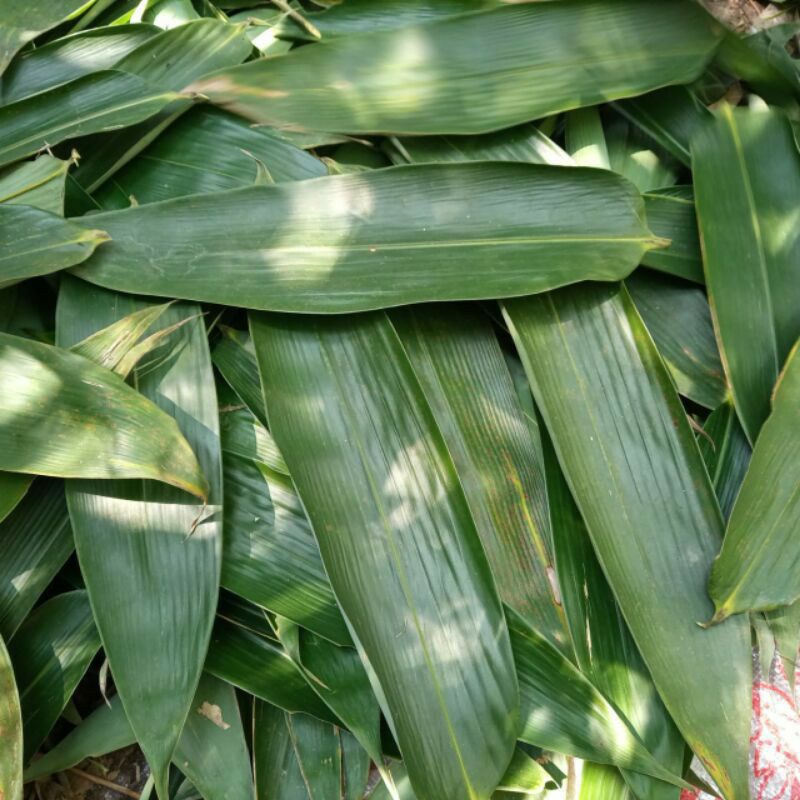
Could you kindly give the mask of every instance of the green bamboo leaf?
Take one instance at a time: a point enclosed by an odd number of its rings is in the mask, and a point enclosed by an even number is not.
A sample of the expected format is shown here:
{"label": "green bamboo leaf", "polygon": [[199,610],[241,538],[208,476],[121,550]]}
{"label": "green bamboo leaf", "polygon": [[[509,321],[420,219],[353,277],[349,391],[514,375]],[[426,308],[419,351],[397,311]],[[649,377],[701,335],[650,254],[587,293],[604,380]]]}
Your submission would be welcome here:
{"label": "green bamboo leaf", "polygon": [[[364,310],[425,300],[472,299],[525,294],[584,279],[611,280],[626,276],[648,248],[659,244],[645,227],[640,198],[628,181],[600,171],[535,165],[491,164],[414,165],[181,199],[94,215],[91,221],[113,237],[77,274],[95,283],[120,290],[190,298],[265,310],[335,312]],[[570,207],[574,214],[553,221],[552,206]],[[226,280],[220,280],[220,267],[226,270]]]}
{"label": "green bamboo leaf", "polygon": [[105,70],[81,77],[60,86],[0,108],[0,164],[7,164],[75,136],[127,126],[153,115],[168,103],[181,96],[177,93],[154,88],[137,76],[115,70]]}
{"label": "green bamboo leaf", "polygon": [[751,448],[738,420],[733,404],[729,400],[711,413],[706,420],[703,427],[704,435],[697,437],[698,444],[713,484],[724,518],[728,521],[735,500],[746,473],[751,456]]}
{"label": "green bamboo leaf", "polygon": [[97,246],[108,240],[108,236],[101,230],[84,228],[53,213],[26,205],[2,204],[0,208],[0,286],[5,286],[34,276],[48,274],[77,264],[89,257]]}
{"label": "green bamboo leaf", "polygon": [[26,51],[13,61],[0,78],[0,94],[3,104],[11,103],[28,96],[99,70],[110,69],[119,60],[159,31],[154,25],[132,24],[124,26],[97,28],[61,37],[52,42]]}
{"label": "green bamboo leaf", "polygon": [[56,158],[48,154],[43,154],[34,160],[12,166],[0,171],[0,203],[29,205],[57,215],[63,215],[65,186],[68,169],[73,162]]}
{"label": "green bamboo leaf", "polygon": [[174,422],[116,376],[78,355],[36,341],[0,333],[0,394],[3,398],[4,425],[0,426],[0,469],[51,476],[113,478],[149,478],[166,482],[201,496],[206,494],[205,482],[194,455]]}
{"label": "green bamboo leaf", "polygon": [[[656,0],[645,7],[633,0],[570,0],[566,3],[523,4],[398,29],[354,34],[219,73],[195,84],[192,89],[244,116],[280,127],[351,133],[464,134],[495,130],[580,106],[636,95],[668,84],[689,82],[700,74],[718,44],[719,29],[710,16],[691,2]],[[477,51],[485,56],[475,61]]]}
{"label": "green bamboo leaf", "polygon": [[[221,554],[221,462],[218,434],[218,411],[205,327],[194,306],[175,304],[161,314],[157,324],[166,327],[194,316],[167,341],[160,359],[133,374],[140,393],[174,415],[182,432],[197,453],[211,488],[202,507],[187,495],[160,484],[76,482],[67,485],[67,497],[78,556],[106,653],[127,715],[153,771],[160,797],[166,798],[166,772],[198,683],[211,631],[218,591]],[[56,329],[60,343],[70,345],[148,305],[141,300],[119,295],[70,279],[61,283]],[[153,649],[153,641],[168,640],[170,647]]]}
{"label": "green bamboo leaf", "polygon": [[253,740],[253,758],[257,800],[309,800],[309,794],[291,738],[287,722],[287,716],[280,708],[257,700],[254,705]]}
{"label": "green bamboo leaf", "polygon": [[341,796],[342,777],[341,770],[341,748],[337,728],[305,714],[287,714],[285,718],[288,727],[290,739],[296,755],[309,800],[330,800]]}
{"label": "green bamboo leaf", "polygon": [[[549,439],[545,438],[546,468],[556,559],[564,606],[568,618],[577,666],[622,712],[648,749],[661,764],[675,774],[682,774],[685,745],[659,697],[595,555],[583,521],[568,488]],[[618,780],[631,787],[640,800],[678,800],[676,787],[626,769]]]}
{"label": "green bamboo leaf", "polygon": [[800,524],[800,489],[797,484],[800,473],[800,450],[797,439],[800,410],[800,360],[796,344],[777,383],[771,414],[762,428],[754,448],[751,461],[732,510],[722,549],[713,566],[709,580],[709,592],[715,604],[714,622],[720,621],[733,614],[748,610],[764,610],[791,604],[800,597],[798,574],[800,555],[797,546],[797,531]]}
{"label": "green bamboo leaf", "polygon": [[397,310],[391,317],[453,460],[502,600],[516,611],[560,649],[568,651],[568,634],[558,592],[550,544],[551,538],[544,473],[537,467],[538,453],[489,318],[474,306],[438,306],[433,314],[429,306]]}
{"label": "green bamboo leaf", "polygon": [[522,725],[518,735],[521,740],[545,749],[634,770],[677,785],[683,785],[680,777],[656,760],[629,726],[627,721],[578,669],[512,610],[507,609],[508,619],[520,688]]}
{"label": "green bamboo leaf", "polygon": [[517,747],[507,770],[500,782],[498,789],[510,792],[527,794],[555,787],[550,776],[538,762],[523,750]]}
{"label": "green bamboo leaf", "polygon": [[582,166],[610,169],[609,157],[598,107],[585,107],[566,114],[565,139],[566,149],[575,164]]}
{"label": "green bamboo leaf", "polygon": [[637,128],[624,119],[617,118],[611,120],[604,130],[609,157],[609,165],[611,169],[631,181],[642,192],[657,191],[666,187],[672,187],[676,182],[678,165],[672,157],[661,148],[655,144]]}
{"label": "green bamboo leaf", "polygon": [[350,638],[327,579],[312,530],[299,499],[288,479],[261,467],[258,463],[228,452],[223,438],[224,493],[222,586],[254,603],[282,615],[339,644],[350,644]]}
{"label": "green bamboo leaf", "polygon": [[795,291],[800,275],[800,238],[796,234],[796,199],[800,190],[800,159],[790,125],[779,112],[736,109],[723,104],[716,119],[693,140],[692,152],[696,202],[703,248],[706,279],[722,356],[737,411],[750,443],[754,443],[769,412],[770,395],[784,361],[800,332],[800,307],[795,301]]}
{"label": "green bamboo leaf", "polygon": [[433,163],[484,160],[521,162],[569,166],[574,163],[567,153],[536,127],[530,123],[479,136],[443,136],[396,138],[390,140],[389,153],[395,163]]}
{"label": "green bamboo leaf", "polygon": [[702,288],[684,281],[650,271],[639,269],[627,278],[625,284],[667,367],[679,393],[705,408],[713,409],[723,403],[727,394],[727,386],[714,333],[708,301]]}
{"label": "green bamboo leaf", "polygon": [[207,671],[216,676],[259,698],[290,712],[304,712],[337,725],[338,720],[307,682],[302,672],[287,654],[278,642],[224,619],[218,619],[214,630],[206,664]]}
{"label": "green bamboo leaf", "polygon": [[216,192],[253,185],[256,172],[254,158],[265,164],[275,181],[301,180],[326,174],[325,167],[319,159],[260,128],[255,128],[244,120],[214,108],[200,106],[190,110],[173,124],[136,158],[117,173],[95,193],[95,199],[103,209],[127,208],[133,196],[139,205],[195,194]]}
{"label": "green bamboo leaf", "polygon": [[136,740],[120,701],[119,695],[114,695],[107,704],[103,703],[88,716],[48,752],[31,762],[24,772],[24,781],[29,782],[59,772],[66,770],[88,758],[95,758],[134,744]]}
{"label": "green bamboo leaf", "polygon": [[620,775],[618,771],[607,766],[590,762],[586,762],[583,766],[580,791],[577,800],[637,800],[635,796]]}
{"label": "green bamboo leaf", "polygon": [[19,4],[10,4],[3,9],[3,24],[0,36],[0,74],[4,71],[17,51],[40,34],[55,27],[63,21],[74,18],[91,4],[93,0],[35,0],[31,3]]}
{"label": "green bamboo leaf", "polygon": [[63,484],[59,481],[42,479],[35,482],[27,495],[11,515],[0,524],[0,549],[4,554],[0,567],[0,636],[9,640],[72,552],[73,539],[65,502]]}
{"label": "green bamboo leaf", "polygon": [[[0,522],[6,519],[11,512],[16,508],[26,495],[32,482],[32,476],[7,472],[0,472]],[[0,627],[0,635],[2,635],[2,627]]]}
{"label": "green bamboo leaf", "polygon": [[670,240],[670,245],[665,248],[647,251],[643,256],[641,263],[654,269],[701,284],[704,280],[697,221],[692,188],[688,186],[675,186],[645,193],[644,197],[648,224],[656,235]]}
{"label": "green bamboo leaf", "polygon": [[331,318],[283,317],[261,314],[250,319],[270,422],[315,530],[327,573],[363,658],[368,659],[373,686],[404,756],[418,796],[428,798],[486,797],[494,788],[513,750],[517,707],[516,680],[502,612],[475,527],[451,460],[397,335],[384,314]]}
{"label": "green bamboo leaf", "polygon": [[341,740],[343,765],[342,769],[345,787],[342,793],[342,800],[363,800],[365,796],[369,782],[371,761],[370,757],[354,736],[344,729],[339,729],[339,735]]}
{"label": "green bamboo leaf", "polygon": [[795,688],[796,684],[794,673],[800,647],[800,602],[796,602],[789,606],[784,606],[770,612],[765,615],[774,636],[776,650],[782,657],[790,684]]}
{"label": "green bamboo leaf", "polygon": [[672,86],[613,104],[616,109],[666,150],[687,166],[691,166],[691,140],[703,126],[713,119],[711,114],[689,88],[682,86]]}
{"label": "green bamboo leaf", "polygon": [[226,382],[244,404],[262,425],[267,425],[266,412],[258,374],[258,368],[252,341],[247,333],[223,326],[221,326],[222,336],[212,351],[212,361]]}
{"label": "green bamboo leaf", "polygon": [[386,780],[387,774],[383,767],[383,758],[380,733],[380,708],[358,653],[351,647],[338,647],[323,639],[303,631],[300,637],[299,662],[309,677],[309,682],[322,699],[350,730]]}
{"label": "green bamboo leaf", "polygon": [[[222,432],[223,449],[229,453],[259,463],[271,471],[283,476],[288,476],[288,469],[271,435],[249,410],[238,403],[238,399],[224,384],[218,388],[218,394],[221,400],[226,396],[231,396],[232,402],[220,406],[220,424]],[[212,350],[212,361],[215,354]]]}
{"label": "green bamboo leaf", "polygon": [[0,637],[0,728],[3,732],[4,745],[0,754],[0,792],[6,800],[21,800],[23,793],[22,769],[23,765],[23,739],[22,722],[19,697],[11,661],[2,637]]}
{"label": "green bamboo leaf", "polygon": [[54,596],[32,612],[18,630],[9,646],[9,654],[16,674],[22,713],[25,761],[30,760],[60,715],[100,647],[100,643],[86,592],[78,590]]}
{"label": "green bamboo leaf", "polygon": [[[192,782],[204,797],[209,799],[252,800],[253,788],[249,757],[241,718],[233,687],[205,673],[201,679],[188,717],[173,757],[173,762]],[[53,748],[30,765],[24,775],[26,782],[68,769],[87,758],[101,756],[135,743],[135,737],[119,698],[116,694],[108,704],[101,705]]]}
{"label": "green bamboo leaf", "polygon": [[747,751],[749,738],[751,679],[749,627],[738,620],[710,631],[701,630],[696,622],[709,618],[711,609],[704,583],[723,531],[717,502],[681,404],[653,344],[626,293],[617,287],[584,286],[506,303],[505,314],[525,364],[537,402],[602,567],[662,699],[688,744],[702,758],[727,800],[748,797]]}
{"label": "green bamboo leaf", "polygon": [[[322,12],[304,14],[305,18],[325,41],[336,36],[375,32],[395,28],[400,28],[496,7],[504,0],[443,0],[409,3],[404,0],[385,0],[377,5],[370,0],[348,0],[347,2],[331,6]],[[292,16],[285,15],[275,26],[275,36],[294,40],[311,41],[320,37],[315,37]]]}
{"label": "green bamboo leaf", "polygon": [[[244,31],[245,27],[211,19],[199,19],[162,32],[146,41],[115,64],[115,70],[135,74],[150,86],[165,91],[180,92],[190,82],[218,69],[238,64],[250,55],[252,47]],[[89,155],[79,165],[74,174],[75,181],[89,193],[94,191],[152,142],[158,135],[191,106],[192,102],[185,94],[174,102],[137,126],[111,135],[96,136],[77,142],[76,147]]]}

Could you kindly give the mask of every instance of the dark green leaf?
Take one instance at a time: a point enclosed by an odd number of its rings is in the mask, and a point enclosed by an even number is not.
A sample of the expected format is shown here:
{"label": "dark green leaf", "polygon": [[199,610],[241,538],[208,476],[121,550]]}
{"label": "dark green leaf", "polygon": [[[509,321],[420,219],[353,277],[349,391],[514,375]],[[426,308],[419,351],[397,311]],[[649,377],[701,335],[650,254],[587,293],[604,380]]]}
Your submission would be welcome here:
{"label": "dark green leaf", "polygon": [[281,709],[267,703],[256,701],[254,707],[253,741],[253,755],[257,800],[309,800],[308,792],[288,727],[287,716]]}
{"label": "dark green leaf", "polygon": [[36,609],[20,627],[9,645],[9,652],[17,679],[23,720],[25,761],[30,760],[60,715],[99,648],[100,643],[86,592],[79,590],[55,596]]}
{"label": "dark green leaf", "polygon": [[688,743],[703,760],[728,800],[748,798],[748,753],[751,683],[749,625],[739,621],[705,632],[696,623],[710,617],[710,603],[706,591],[706,576],[721,539],[722,521],[717,502],[684,411],[651,340],[625,291],[613,286],[587,285],[506,303],[506,314],[568,483],[583,516],[602,567],[662,699]]}
{"label": "dark green leaf", "polygon": [[0,203],[30,205],[54,214],[63,215],[64,207],[64,197],[66,177],[71,161],[58,159],[48,154],[44,154],[33,160],[9,167],[0,172]]}
{"label": "dark green leaf", "polygon": [[188,195],[215,192],[253,185],[256,173],[256,159],[266,165],[276,182],[316,177],[327,174],[323,163],[313,156],[262,129],[255,128],[242,119],[213,108],[199,107],[191,110],[173,124],[133,161],[117,173],[95,193],[96,200],[105,209],[126,208],[133,196],[139,205]]}
{"label": "dark green leaf", "polygon": [[219,73],[191,87],[212,100],[248,117],[280,127],[351,133],[469,134],[507,127],[568,109],[639,94],[668,84],[688,82],[698,76],[718,45],[719,29],[710,16],[695,4],[681,0],[652,0],[645,7],[635,0],[570,0],[566,2],[522,4],[398,29],[352,35]]}
{"label": "dark green leaf", "polygon": [[137,76],[118,71],[106,70],[78,78],[63,85],[0,108],[0,164],[10,163],[71,137],[130,125],[149,117],[180,96],[176,93],[154,88]]}
{"label": "dark green leaf", "polygon": [[800,333],[800,304],[796,303],[797,286],[800,281],[800,229],[796,220],[797,198],[800,194],[800,156],[788,121],[779,112],[730,108],[724,104],[713,124],[706,126],[692,143],[696,204],[703,246],[706,280],[722,355],[737,412],[750,442],[754,443],[769,410],[770,395],[784,361]]}
{"label": "dark green leaf", "polygon": [[[95,215],[91,220],[113,237],[78,273],[89,281],[120,290],[189,298],[269,310],[331,312],[362,310],[427,300],[471,299],[525,294],[584,279],[611,280],[626,276],[648,248],[659,244],[645,227],[640,198],[628,181],[600,171],[538,165],[491,164],[414,165],[181,199]],[[569,207],[573,214],[553,220],[552,207]]]}
{"label": "dark green leaf", "polygon": [[728,391],[714,333],[708,301],[702,288],[684,281],[646,270],[636,270],[626,281],[626,286],[669,371],[679,393],[705,408],[713,409],[723,403]]}
{"label": "dark green leaf", "polygon": [[442,306],[399,309],[391,317],[453,460],[502,600],[516,611],[560,649],[568,651],[567,624],[559,600],[550,545],[550,529],[544,473],[539,466],[540,459],[489,318],[476,306]]}
{"label": "dark green leaf", "polygon": [[800,597],[800,557],[797,534],[800,523],[800,449],[797,437],[800,430],[800,359],[796,345],[779,379],[773,401],[772,412],[759,434],[748,469],[732,510],[722,549],[712,569],[709,581],[709,592],[716,606],[715,621],[719,621],[732,614],[748,610],[763,610],[791,604]]}
{"label": "dark green leaf", "polygon": [[423,800],[483,796],[495,787],[513,751],[517,706],[516,680],[503,615],[477,533],[447,449],[397,335],[384,313],[325,319],[261,314],[250,319],[270,423],[315,530],[328,576],[362,655],[368,662],[374,687],[406,761],[416,792]]}
{"label": "dark green leaf", "polygon": [[[159,360],[135,371],[134,378],[139,391],[174,416],[199,458],[210,485],[207,502],[201,506],[190,496],[159,484],[75,482],[67,486],[67,497],[79,560],[111,669],[129,719],[153,771],[160,797],[166,798],[166,771],[196,690],[211,631],[218,590],[221,555],[221,511],[222,493],[217,404],[205,327],[194,306],[174,304],[159,316],[158,325],[165,327],[195,316],[170,337]],[[61,284],[57,321],[59,341],[69,346],[147,305],[141,300],[119,295],[70,279]],[[169,647],[153,648],[155,641],[169,642]]]}
{"label": "dark green leaf", "polygon": [[253,344],[248,334],[222,326],[222,336],[212,351],[212,359],[214,364],[233,391],[263,426],[267,424],[266,413],[262,394]]}
{"label": "dark green leaf", "polygon": [[72,552],[74,545],[65,502],[63,484],[59,481],[42,479],[35,482],[28,494],[11,515],[0,524],[0,551],[5,554],[0,564],[0,636],[10,639],[42,593]]}
{"label": "dark green leaf", "polygon": [[96,247],[109,239],[102,230],[84,228],[53,213],[27,205],[2,204],[0,210],[0,286],[5,286],[34,276],[48,274],[77,264],[89,257]]}

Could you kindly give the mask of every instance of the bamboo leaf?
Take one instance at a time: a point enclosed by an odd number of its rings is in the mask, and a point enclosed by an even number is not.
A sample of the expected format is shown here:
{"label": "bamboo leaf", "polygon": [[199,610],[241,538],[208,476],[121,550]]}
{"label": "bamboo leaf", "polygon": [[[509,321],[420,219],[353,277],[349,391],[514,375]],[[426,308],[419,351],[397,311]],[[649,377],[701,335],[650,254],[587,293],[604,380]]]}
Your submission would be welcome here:
{"label": "bamboo leaf", "polygon": [[[67,486],[67,497],[78,556],[106,653],[127,715],[153,771],[160,797],[166,798],[166,770],[192,702],[207,649],[217,600],[221,554],[221,460],[219,447],[217,403],[205,327],[193,306],[175,304],[161,314],[157,323],[165,327],[191,316],[196,317],[175,332],[160,360],[134,373],[139,391],[172,414],[197,453],[209,482],[208,501],[201,506],[184,494],[158,484],[75,482]],[[122,296],[70,279],[61,284],[57,321],[59,342],[70,345],[146,306],[143,301]],[[153,650],[153,641],[169,641],[170,647]]]}
{"label": "bamboo leaf", "polygon": [[[19,504],[27,493],[32,481],[32,476],[7,472],[0,472],[0,522],[2,522]],[[0,628],[0,635],[2,635],[2,628]]]}
{"label": "bamboo leaf", "polygon": [[227,383],[243,403],[262,425],[267,425],[266,412],[258,374],[258,369],[253,344],[248,334],[231,328],[222,327],[222,336],[212,351],[213,363]]}
{"label": "bamboo leaf", "polygon": [[34,2],[22,4],[11,4],[3,10],[3,25],[0,37],[0,74],[4,71],[16,52],[40,34],[56,26],[63,21],[75,17],[92,2],[85,0],[34,0]]}
{"label": "bamboo leaf", "polygon": [[9,646],[9,653],[17,678],[23,723],[24,752],[26,762],[34,754],[60,715],[100,647],[100,643],[85,590],[79,590],[58,595],[45,602],[29,616],[18,630]]}
{"label": "bamboo leaf", "polygon": [[[550,441],[545,439],[547,477],[556,561],[563,598],[578,667],[622,712],[648,749],[663,766],[678,775],[682,774],[685,746],[657,693],[651,677],[638,651],[593,550],[586,528],[559,467]],[[636,772],[624,770],[621,777],[607,781],[611,787],[621,783],[631,787],[636,797],[646,800],[677,800],[678,791],[675,787]],[[614,771],[600,770],[600,775]]]}
{"label": "bamboo leaf", "polygon": [[684,412],[661,361],[628,296],[618,288],[587,285],[505,304],[505,311],[559,459],[611,588],[663,701],[687,742],[705,763],[727,800],[748,797],[747,757],[751,679],[749,630],[746,623],[731,623],[706,632],[695,623],[711,616],[705,578],[721,537],[723,520]]}
{"label": "bamboo leaf", "polygon": [[761,426],[769,413],[769,398],[783,363],[800,332],[800,309],[794,297],[800,273],[800,237],[797,232],[796,199],[800,190],[800,158],[788,121],[777,111],[734,110],[724,104],[713,124],[705,127],[692,143],[696,204],[703,246],[706,280],[725,369],[731,386],[734,403],[749,441],[754,444]]}
{"label": "bamboo leaf", "polygon": [[12,514],[0,524],[0,549],[4,554],[0,567],[0,635],[7,640],[11,638],[46,588],[72,552],[74,544],[65,502],[63,482],[41,479],[34,483],[29,492]]}
{"label": "bamboo leaf", "polygon": [[748,469],[733,507],[722,549],[712,569],[709,581],[709,592],[715,604],[714,621],[720,621],[733,614],[748,610],[763,610],[791,604],[800,597],[798,574],[800,555],[797,546],[797,530],[800,523],[800,450],[797,439],[800,404],[800,360],[795,346],[779,379],[774,397],[772,412],[759,433]]}
{"label": "bamboo leaf", "polygon": [[544,473],[536,466],[540,459],[489,318],[479,310],[465,305],[430,308],[414,307],[393,312],[391,318],[451,455],[502,599],[561,650],[568,650],[568,632],[558,593],[550,543],[551,538]]}
{"label": "bamboo leaf", "polygon": [[176,93],[153,88],[137,76],[118,71],[106,70],[78,78],[63,85],[0,108],[0,164],[10,163],[74,136],[118,128],[138,122],[152,115],[180,96]]}
{"label": "bamboo leaf", "polygon": [[[221,405],[220,410],[223,449],[229,453],[251,461],[257,462],[282,476],[288,477],[288,470],[269,431],[259,422],[247,408],[243,408],[237,403],[231,403],[226,406]],[[218,394],[222,398],[227,389],[223,384]],[[212,351],[212,361],[214,356]]]}
{"label": "bamboo leaf", "polygon": [[93,195],[103,209],[127,208],[133,196],[139,205],[195,194],[203,194],[253,185],[254,166],[253,157],[264,163],[276,182],[305,179],[326,174],[325,167],[320,160],[262,129],[253,127],[244,120],[214,108],[200,106],[190,110],[173,124],[136,158],[117,173]]}
{"label": "bamboo leaf", "polygon": [[709,305],[701,287],[647,270],[637,270],[624,282],[670,373],[679,393],[706,408],[713,409],[723,403],[727,394],[727,386],[714,333]]}
{"label": "bamboo leaf", "polygon": [[[253,792],[252,776],[242,722],[233,687],[205,673],[201,678],[193,703],[193,711],[189,714],[172,761],[192,782],[207,799],[225,797],[233,800],[251,800]],[[25,780],[30,781],[71,768],[87,758],[100,756],[135,743],[135,737],[119,698],[116,694],[108,705],[102,704],[46,754],[32,763],[25,772]]]}
{"label": "bamboo leaf", "polygon": [[77,264],[89,257],[97,246],[108,240],[108,236],[101,230],[84,228],[53,213],[26,205],[2,204],[0,208],[0,247],[2,251],[0,258],[0,286],[6,286],[27,278],[51,273]]}
{"label": "bamboo leaf", "polygon": [[[594,170],[500,163],[492,164],[414,165],[181,199],[94,215],[92,221],[113,238],[77,273],[89,281],[120,290],[181,297],[269,310],[331,312],[362,310],[427,300],[472,299],[525,294],[584,279],[611,280],[626,276],[647,249],[659,243],[647,230],[638,194],[625,180]],[[571,207],[574,213],[553,222],[552,206]],[[220,281],[220,267],[226,270],[226,280]]]}
{"label": "bamboo leaf", "polygon": [[23,743],[22,722],[19,697],[11,661],[4,640],[0,636],[0,728],[3,732],[4,745],[0,753],[0,791],[6,800],[21,800],[23,793],[22,771],[23,763]]}
{"label": "bamboo leaf", "polygon": [[517,711],[516,680],[502,612],[468,507],[440,434],[396,334],[385,314],[330,319],[257,315],[250,320],[271,426],[313,525],[327,573],[363,658],[368,658],[374,688],[405,759],[417,794],[423,798],[485,797],[494,787],[512,753]]}
{"label": "bamboo leaf", "polygon": [[254,696],[292,712],[304,712],[333,723],[338,723],[337,719],[309,685],[301,671],[278,643],[232,622],[220,618],[215,626],[205,668],[212,674]]}
{"label": "bamboo leaf", "polygon": [[29,205],[57,215],[63,215],[65,184],[68,170],[73,161],[56,158],[48,154],[43,154],[34,160],[15,165],[0,171],[0,203]]}
{"label": "bamboo leaf", "polygon": [[656,760],[630,728],[629,724],[579,670],[513,611],[508,610],[508,619],[520,688],[522,725],[518,735],[521,740],[546,749],[638,771],[681,786],[681,779]]}
{"label": "bamboo leaf", "polygon": [[124,26],[97,28],[58,38],[52,42],[23,52],[10,65],[0,78],[0,95],[4,105],[99,70],[110,69],[119,60],[159,31],[154,25],[133,24]]}
{"label": "bamboo leaf", "polygon": [[206,493],[205,482],[193,453],[173,421],[115,376],[82,357],[48,345],[6,334],[0,334],[0,394],[3,398],[4,425],[0,426],[0,470],[64,477],[147,478],[163,481],[201,496]]}
{"label": "bamboo leaf", "polygon": [[583,765],[580,793],[577,800],[636,800],[636,796],[631,791],[617,771],[605,765],[588,762]]}
{"label": "bamboo leaf", "polygon": [[712,481],[724,518],[728,520],[735,500],[747,470],[751,455],[751,448],[738,420],[732,403],[726,402],[709,415],[703,427],[705,435],[699,436],[697,440]]}
{"label": "bamboo leaf", "polygon": [[656,235],[670,240],[670,246],[657,250],[650,250],[643,255],[642,264],[666,273],[698,283],[703,284],[704,280],[697,221],[695,212],[693,192],[689,186],[675,186],[644,193],[648,224]]}
{"label": "bamboo leaf", "polygon": [[342,747],[343,773],[345,787],[342,793],[342,800],[362,800],[365,796],[369,782],[371,761],[370,757],[354,736],[344,729],[340,729],[339,733]]}
{"label": "bamboo leaf", "polygon": [[668,87],[614,104],[615,108],[655,141],[685,165],[691,167],[691,140],[713,117],[689,88],[681,86]]}
{"label": "bamboo leaf", "polygon": [[[465,134],[495,130],[573,108],[639,94],[668,84],[689,82],[700,74],[718,43],[719,32],[711,17],[690,2],[656,0],[645,7],[634,1],[572,0],[566,3],[523,4],[398,29],[356,34],[222,72],[194,85],[192,89],[242,115],[277,127],[350,133]],[[477,62],[473,57],[477,51],[486,55]]]}
{"label": "bamboo leaf", "polygon": [[227,452],[224,438],[224,542],[221,583],[224,587],[249,600],[296,622],[339,644],[350,644],[350,638],[327,579],[312,530],[298,497],[288,479],[263,468],[257,463]]}
{"label": "bamboo leaf", "polygon": [[342,784],[340,740],[336,728],[326,723],[304,714],[287,714],[285,718],[289,731],[290,739],[296,755],[309,800],[326,800],[339,797]]}

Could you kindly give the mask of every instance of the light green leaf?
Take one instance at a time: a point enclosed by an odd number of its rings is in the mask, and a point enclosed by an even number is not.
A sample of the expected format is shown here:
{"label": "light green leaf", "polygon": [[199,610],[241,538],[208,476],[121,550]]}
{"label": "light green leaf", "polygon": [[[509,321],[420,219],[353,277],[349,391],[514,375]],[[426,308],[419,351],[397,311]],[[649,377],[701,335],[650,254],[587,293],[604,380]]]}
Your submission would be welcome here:
{"label": "light green leaf", "polygon": [[64,477],[147,478],[166,482],[203,497],[207,490],[195,456],[174,422],[116,376],[82,357],[52,346],[6,334],[0,334],[0,393],[4,423],[0,428],[0,470]]}
{"label": "light green leaf", "polygon": [[0,753],[0,792],[6,800],[21,800],[23,793],[22,769],[23,765],[23,735],[19,696],[12,666],[4,641],[0,636],[0,728],[4,733],[4,745]]}
{"label": "light green leaf", "polygon": [[[600,171],[537,165],[491,164],[413,165],[180,199],[94,215],[92,221],[113,237],[78,273],[87,280],[119,290],[188,298],[268,310],[330,312],[364,310],[425,300],[471,299],[526,294],[585,279],[612,280],[626,276],[648,248],[659,244],[645,227],[640,197],[627,181]],[[553,220],[552,206],[571,208],[572,214]]]}

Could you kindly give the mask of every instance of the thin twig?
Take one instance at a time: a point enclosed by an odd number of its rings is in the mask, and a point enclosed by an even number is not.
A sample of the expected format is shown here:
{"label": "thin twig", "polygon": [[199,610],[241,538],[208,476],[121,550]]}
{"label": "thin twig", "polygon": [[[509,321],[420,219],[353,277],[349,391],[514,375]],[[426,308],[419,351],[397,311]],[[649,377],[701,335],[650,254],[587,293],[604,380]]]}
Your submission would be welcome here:
{"label": "thin twig", "polygon": [[71,767],[68,771],[77,775],[85,779],[136,800],[140,800],[140,793],[134,791],[101,777],[92,774],[76,767]]}

